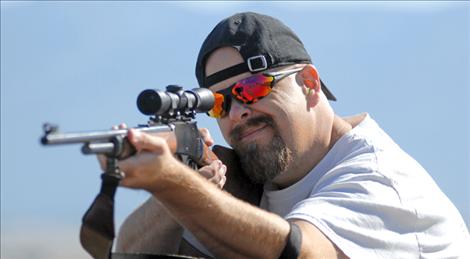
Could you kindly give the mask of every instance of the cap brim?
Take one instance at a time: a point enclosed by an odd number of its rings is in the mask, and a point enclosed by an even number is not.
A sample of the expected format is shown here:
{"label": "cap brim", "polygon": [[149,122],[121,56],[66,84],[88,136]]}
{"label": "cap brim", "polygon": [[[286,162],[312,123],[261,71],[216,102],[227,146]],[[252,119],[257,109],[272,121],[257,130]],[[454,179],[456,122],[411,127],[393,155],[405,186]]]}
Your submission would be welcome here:
{"label": "cap brim", "polygon": [[328,100],[334,101],[338,100],[336,98],[330,91],[326,86],[320,78],[321,86],[321,88],[323,92],[326,96]]}

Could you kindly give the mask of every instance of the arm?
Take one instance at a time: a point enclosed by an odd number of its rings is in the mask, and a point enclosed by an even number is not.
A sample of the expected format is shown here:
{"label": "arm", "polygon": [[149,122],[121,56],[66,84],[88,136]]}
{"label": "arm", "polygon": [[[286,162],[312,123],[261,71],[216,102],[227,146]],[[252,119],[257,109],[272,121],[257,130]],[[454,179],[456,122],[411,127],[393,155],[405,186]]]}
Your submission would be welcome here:
{"label": "arm", "polygon": [[[183,229],[181,226],[157,199],[151,197],[128,216],[121,226],[117,239],[116,252],[159,254],[180,254],[198,256],[205,256],[188,244],[182,237]],[[215,161],[208,166],[204,166],[197,171],[203,176],[219,188],[223,188],[226,181],[225,173],[227,168],[219,161]],[[203,137],[205,144],[209,146],[213,145],[213,140],[207,129],[200,129],[201,136]],[[102,167],[103,165],[102,156],[100,160]],[[123,123],[120,128],[126,127]]]}
{"label": "arm", "polygon": [[[279,216],[260,209],[238,199],[210,184],[202,177],[172,157],[166,143],[160,138],[130,131],[129,138],[140,154],[120,162],[121,169],[126,173],[126,177],[121,182],[123,186],[145,189],[157,197],[168,210],[173,215],[216,255],[226,258],[236,257],[277,258],[281,253],[286,243],[289,231],[289,223]],[[319,231],[311,224],[306,225],[299,223],[303,236],[301,255],[306,258],[314,258],[319,255],[323,256],[336,255],[336,250],[333,244]]]}
{"label": "arm", "polygon": [[306,221],[300,220],[293,220],[292,222],[298,225],[302,232],[302,242],[300,258],[349,258],[333,243],[317,228],[312,224]]}
{"label": "arm", "polygon": [[126,218],[119,231],[116,248],[117,252],[158,254],[175,253],[178,251],[183,229],[178,223],[166,210],[158,200],[151,196],[149,199]]}
{"label": "arm", "polygon": [[[120,228],[117,240],[116,252],[137,253],[162,254],[177,254],[179,250],[181,254],[190,255],[201,255],[182,239],[183,228],[180,225],[157,199],[151,197],[127,217]],[[223,187],[226,180],[225,175],[226,167],[216,161],[209,166],[206,166],[200,169],[199,173],[219,188]]]}

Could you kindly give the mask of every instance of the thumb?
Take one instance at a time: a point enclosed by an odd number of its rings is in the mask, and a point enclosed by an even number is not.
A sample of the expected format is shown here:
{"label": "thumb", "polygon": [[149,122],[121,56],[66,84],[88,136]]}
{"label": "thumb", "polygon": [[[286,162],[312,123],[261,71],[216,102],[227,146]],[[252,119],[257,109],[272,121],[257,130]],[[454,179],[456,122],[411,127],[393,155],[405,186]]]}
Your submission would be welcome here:
{"label": "thumb", "polygon": [[214,144],[214,141],[210,134],[209,130],[206,128],[200,128],[199,131],[201,137],[202,137],[205,144],[210,147],[211,146]]}
{"label": "thumb", "polygon": [[139,131],[134,129],[129,129],[128,134],[128,138],[130,142],[135,148],[138,152],[143,150],[158,154],[161,154],[169,150],[168,146],[165,140],[162,138],[145,133]]}

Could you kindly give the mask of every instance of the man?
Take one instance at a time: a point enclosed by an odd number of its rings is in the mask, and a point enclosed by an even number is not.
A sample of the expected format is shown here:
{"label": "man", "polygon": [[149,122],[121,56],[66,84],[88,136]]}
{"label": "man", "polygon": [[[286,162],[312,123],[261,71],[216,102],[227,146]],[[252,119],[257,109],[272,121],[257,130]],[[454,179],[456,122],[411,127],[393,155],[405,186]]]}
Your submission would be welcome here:
{"label": "man", "polygon": [[[121,229],[117,250],[135,252],[187,252],[187,241],[207,255],[223,258],[245,257],[254,258],[373,258],[377,257],[400,258],[451,258],[468,256],[469,234],[459,213],[420,165],[396,145],[366,113],[344,119],[336,115],[327,101],[336,99],[321,81],[318,72],[297,36],[281,22],[271,17],[253,13],[241,13],[228,18],[218,24],[203,43],[196,66],[196,75],[201,87],[208,87],[216,95],[216,104],[209,114],[216,118],[223,136],[239,155],[244,173],[255,182],[264,183],[264,191],[259,208],[235,198],[176,160],[172,155],[164,140],[131,130],[128,138],[140,153],[119,163],[126,176],[122,181],[122,186],[144,189],[153,194],[153,198],[130,216]],[[224,173],[223,166],[218,162],[205,169],[207,179]],[[182,230],[181,225],[189,231],[180,245]]]}

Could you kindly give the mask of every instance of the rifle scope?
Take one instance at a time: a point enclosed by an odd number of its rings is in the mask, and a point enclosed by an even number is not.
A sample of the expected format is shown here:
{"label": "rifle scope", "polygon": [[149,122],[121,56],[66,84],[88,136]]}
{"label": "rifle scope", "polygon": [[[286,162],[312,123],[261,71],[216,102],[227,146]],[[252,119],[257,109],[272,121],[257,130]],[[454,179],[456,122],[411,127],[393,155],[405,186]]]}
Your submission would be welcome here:
{"label": "rifle scope", "polygon": [[140,112],[146,115],[164,116],[177,113],[175,112],[185,113],[189,111],[194,111],[198,113],[204,113],[212,109],[215,101],[215,99],[212,92],[205,88],[196,88],[184,91],[181,86],[173,85],[166,86],[166,92],[158,89],[148,89],[141,92],[137,99],[137,105]]}

